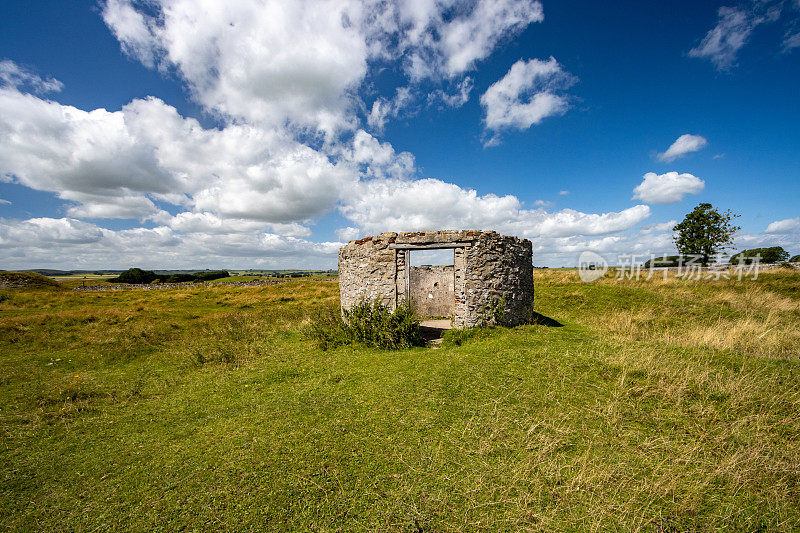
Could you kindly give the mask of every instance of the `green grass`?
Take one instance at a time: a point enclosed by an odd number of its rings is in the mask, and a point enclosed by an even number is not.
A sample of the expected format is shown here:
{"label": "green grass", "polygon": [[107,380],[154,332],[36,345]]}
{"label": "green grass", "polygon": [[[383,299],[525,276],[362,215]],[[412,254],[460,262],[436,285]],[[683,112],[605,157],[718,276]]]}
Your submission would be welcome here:
{"label": "green grass", "polygon": [[209,280],[208,283],[217,283],[251,281],[259,280],[264,279],[270,279],[268,275],[260,275],[256,276],[250,275],[237,275],[232,273],[229,277],[216,279],[214,280]]}
{"label": "green grass", "polygon": [[6,271],[0,270],[0,290],[25,288],[30,289],[58,290],[63,288],[55,281],[47,277],[37,273]]}
{"label": "green grass", "polygon": [[391,352],[358,347],[318,351],[304,334],[315,312],[338,305],[337,283],[305,280],[264,287],[209,287],[154,291],[79,293],[68,291],[0,291],[0,525],[10,531],[143,530],[370,530],[423,531],[506,530],[790,531],[800,528],[800,337],[800,274],[782,271],[761,275],[757,281],[578,281],[575,271],[536,271],[536,311],[565,325],[493,328],[453,337],[439,349],[419,348]]}
{"label": "green grass", "polygon": [[55,276],[49,276],[53,279],[57,281],[72,281],[76,280],[97,281],[103,281],[118,276],[115,274],[69,274],[71,275]]}

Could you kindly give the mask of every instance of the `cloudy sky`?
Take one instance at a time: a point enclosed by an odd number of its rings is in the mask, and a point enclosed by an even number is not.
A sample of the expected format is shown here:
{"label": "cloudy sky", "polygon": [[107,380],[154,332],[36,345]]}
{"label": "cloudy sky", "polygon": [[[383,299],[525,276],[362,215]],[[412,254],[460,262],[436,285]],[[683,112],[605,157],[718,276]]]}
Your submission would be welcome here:
{"label": "cloudy sky", "polygon": [[581,250],[594,250],[608,256],[673,252],[670,228],[700,201],[741,214],[737,248],[783,244],[793,255],[800,247],[800,0],[606,2],[566,0],[168,0],[4,1],[0,25],[0,268],[214,268],[335,267],[337,247],[348,240],[385,231],[470,228],[491,229],[533,240],[535,265],[574,265]]}

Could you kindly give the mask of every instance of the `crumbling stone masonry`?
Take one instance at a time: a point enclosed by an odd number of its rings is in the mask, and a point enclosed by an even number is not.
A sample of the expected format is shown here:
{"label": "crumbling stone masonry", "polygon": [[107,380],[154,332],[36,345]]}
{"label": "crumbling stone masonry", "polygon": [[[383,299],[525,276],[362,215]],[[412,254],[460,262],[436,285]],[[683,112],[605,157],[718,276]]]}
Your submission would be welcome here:
{"label": "crumbling stone masonry", "polygon": [[[534,293],[533,282],[532,247],[530,240],[501,235],[492,231],[425,231],[419,232],[386,233],[350,242],[339,250],[339,280],[342,309],[348,309],[361,302],[378,300],[393,308],[410,297],[419,312],[424,315],[453,316],[453,325],[457,328],[472,327],[481,324],[518,325],[528,322],[532,318]],[[409,258],[410,250],[454,249],[454,262],[451,268],[410,267]]]}

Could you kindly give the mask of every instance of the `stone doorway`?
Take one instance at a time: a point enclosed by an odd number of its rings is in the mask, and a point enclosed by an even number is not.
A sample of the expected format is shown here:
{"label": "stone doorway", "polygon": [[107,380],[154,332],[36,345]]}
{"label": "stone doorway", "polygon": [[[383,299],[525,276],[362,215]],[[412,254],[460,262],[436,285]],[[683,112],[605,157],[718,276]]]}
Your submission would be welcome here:
{"label": "stone doorway", "polygon": [[[396,290],[397,304],[410,298],[414,303],[415,310],[423,317],[443,317],[458,327],[463,320],[465,312],[464,299],[464,243],[438,243],[408,244],[396,244],[392,247],[396,252]],[[429,266],[414,267],[411,258],[413,253],[435,252],[440,253],[452,253],[453,265]]]}
{"label": "stone doorway", "polygon": [[422,319],[452,319],[455,312],[455,286],[454,253],[452,249],[440,249],[427,251],[417,250],[409,252],[408,285],[407,297],[412,303],[414,309]]}

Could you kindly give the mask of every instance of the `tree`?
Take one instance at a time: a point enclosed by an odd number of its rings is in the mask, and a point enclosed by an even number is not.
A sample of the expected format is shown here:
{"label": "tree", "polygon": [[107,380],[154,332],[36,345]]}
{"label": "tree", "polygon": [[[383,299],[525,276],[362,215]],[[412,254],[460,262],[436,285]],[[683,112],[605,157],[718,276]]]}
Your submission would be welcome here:
{"label": "tree", "polygon": [[758,256],[760,263],[779,263],[787,261],[789,257],[789,253],[785,251],[781,246],[775,246],[777,247],[759,248],[743,251],[731,257],[729,262],[736,263],[743,262],[747,264],[752,263]]}
{"label": "tree", "polygon": [[144,270],[137,268],[131,268],[121,273],[118,277],[107,280],[112,283],[143,284],[148,284],[160,277],[153,272]]}
{"label": "tree", "polygon": [[687,214],[682,222],[672,228],[676,233],[673,238],[679,253],[686,255],[698,255],[703,266],[707,265],[711,256],[721,251],[733,242],[733,235],[741,228],[731,224],[732,219],[739,216],[728,211],[721,213],[709,203],[700,203],[691,213]]}
{"label": "tree", "polygon": [[644,263],[643,268],[648,269],[655,267],[676,267],[681,264],[680,260],[680,256],[668,256],[664,255],[649,259]]}

